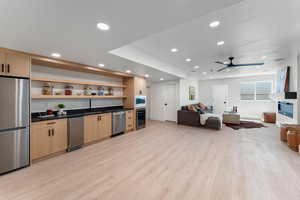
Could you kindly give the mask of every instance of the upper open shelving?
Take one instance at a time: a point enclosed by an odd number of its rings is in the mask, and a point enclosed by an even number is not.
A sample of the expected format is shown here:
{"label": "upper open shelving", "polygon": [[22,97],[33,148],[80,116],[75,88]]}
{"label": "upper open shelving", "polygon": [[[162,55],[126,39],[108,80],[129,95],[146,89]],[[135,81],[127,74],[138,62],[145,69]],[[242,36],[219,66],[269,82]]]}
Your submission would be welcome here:
{"label": "upper open shelving", "polygon": [[32,94],[31,97],[33,99],[125,99],[128,97],[124,96],[96,96],[90,95],[92,96],[80,95],[40,95]]}
{"label": "upper open shelving", "polygon": [[106,84],[107,83],[91,82],[89,80],[89,82],[73,80],[64,80],[56,79],[41,77],[32,77],[31,80],[34,81],[48,82],[55,83],[63,83],[77,85],[82,85],[95,86],[99,86],[115,88],[126,88],[126,86],[124,85]]}

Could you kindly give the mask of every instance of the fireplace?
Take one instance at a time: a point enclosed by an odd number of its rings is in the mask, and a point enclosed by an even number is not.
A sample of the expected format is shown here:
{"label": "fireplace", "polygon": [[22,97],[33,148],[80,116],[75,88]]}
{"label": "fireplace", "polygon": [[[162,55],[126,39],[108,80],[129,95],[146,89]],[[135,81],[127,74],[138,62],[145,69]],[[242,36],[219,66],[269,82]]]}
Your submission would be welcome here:
{"label": "fireplace", "polygon": [[282,101],[279,101],[278,104],[278,113],[279,113],[290,118],[293,118],[293,103],[286,102]]}

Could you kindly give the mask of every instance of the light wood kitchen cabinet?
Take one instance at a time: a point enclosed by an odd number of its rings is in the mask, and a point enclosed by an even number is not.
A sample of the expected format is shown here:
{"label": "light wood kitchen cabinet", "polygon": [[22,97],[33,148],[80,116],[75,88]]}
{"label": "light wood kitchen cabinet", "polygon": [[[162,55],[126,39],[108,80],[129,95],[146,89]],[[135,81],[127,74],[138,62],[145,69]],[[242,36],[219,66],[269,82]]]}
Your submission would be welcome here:
{"label": "light wood kitchen cabinet", "polygon": [[84,131],[85,129],[84,138],[84,143],[86,144],[94,141],[98,141],[109,137],[112,135],[112,114],[110,113],[106,113],[104,114],[85,116],[84,123]]}
{"label": "light wood kitchen cabinet", "polygon": [[31,132],[31,142],[30,146],[31,152],[31,159],[34,160],[55,153],[63,151],[67,149],[67,121],[66,119],[62,119],[60,120],[55,120],[39,122],[32,123]]}
{"label": "light wood kitchen cabinet", "polygon": [[5,65],[6,67],[5,62],[5,54],[4,53],[0,51],[0,75],[4,75],[5,73]]}
{"label": "light wood kitchen cabinet", "polygon": [[130,111],[126,111],[126,132],[128,132],[133,131],[135,127],[134,124],[134,111],[132,110],[128,110]]}
{"label": "light wood kitchen cabinet", "polygon": [[23,54],[13,53],[2,50],[0,52],[0,67],[1,75],[13,76],[20,77],[30,77],[30,69],[31,63],[30,56]]}
{"label": "light wood kitchen cabinet", "polygon": [[54,153],[66,150],[68,145],[67,122],[67,120],[58,120],[57,119],[56,124],[55,123],[52,127],[53,130],[52,135],[52,153]]}
{"label": "light wood kitchen cabinet", "polygon": [[84,142],[85,144],[97,140],[98,119],[98,115],[89,115],[84,117]]}
{"label": "light wood kitchen cabinet", "polygon": [[140,96],[138,95],[146,96],[146,89],[147,91],[146,80],[144,78],[136,77],[135,76],[134,80],[135,96]]}
{"label": "light wood kitchen cabinet", "polygon": [[135,104],[135,96],[147,96],[147,84],[145,79],[140,77],[133,77],[129,78],[124,78],[123,81],[123,85],[127,86],[125,87],[123,91],[123,95],[127,97],[123,100],[123,104],[125,108],[134,108]]}
{"label": "light wood kitchen cabinet", "polygon": [[112,133],[112,113],[107,113],[99,115],[101,116],[100,122],[100,126],[98,127],[101,133],[101,139],[107,138],[111,137]]}

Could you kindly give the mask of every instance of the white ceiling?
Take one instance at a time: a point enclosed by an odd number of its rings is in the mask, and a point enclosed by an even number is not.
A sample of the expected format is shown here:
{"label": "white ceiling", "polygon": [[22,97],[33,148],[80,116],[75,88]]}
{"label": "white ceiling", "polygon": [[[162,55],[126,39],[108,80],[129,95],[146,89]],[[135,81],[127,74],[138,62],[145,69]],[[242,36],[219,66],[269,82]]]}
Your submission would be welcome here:
{"label": "white ceiling", "polygon": [[[296,0],[275,1],[271,0],[173,0],[130,0],[126,1],[114,0],[53,0],[49,1],[33,0],[20,1],[14,0],[0,0],[0,46],[48,56],[53,52],[61,53],[63,59],[96,66],[99,63],[105,63],[107,68],[123,72],[129,69],[134,73],[139,75],[150,74],[150,81],[158,81],[162,76],[167,80],[173,80],[179,77],[192,77],[200,79],[234,76],[242,76],[252,74],[272,73],[277,66],[274,59],[287,57],[292,46],[298,47],[300,40],[300,2]],[[218,67],[213,61],[224,60],[231,55],[236,57],[235,62],[260,62],[263,55],[267,56],[266,65],[260,69],[237,69],[232,72],[202,74]],[[96,27],[97,22],[105,22],[111,26],[111,30],[105,32],[99,31]],[[215,29],[208,28],[208,23],[214,20],[221,20],[221,25]],[[220,40],[224,40],[226,45],[219,47],[215,44]],[[178,48],[179,52],[174,54],[169,51],[174,47]],[[201,67],[196,72],[191,72],[196,64]],[[191,63],[184,62],[187,57],[194,59]]]}

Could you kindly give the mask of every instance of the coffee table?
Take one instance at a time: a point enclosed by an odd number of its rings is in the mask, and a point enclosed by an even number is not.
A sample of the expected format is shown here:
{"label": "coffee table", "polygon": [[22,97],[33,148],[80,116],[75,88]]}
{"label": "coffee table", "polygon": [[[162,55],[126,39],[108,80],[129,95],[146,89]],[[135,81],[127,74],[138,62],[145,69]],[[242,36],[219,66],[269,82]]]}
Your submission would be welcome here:
{"label": "coffee table", "polygon": [[223,123],[238,124],[240,124],[240,115],[239,113],[229,112],[224,112],[223,115]]}

